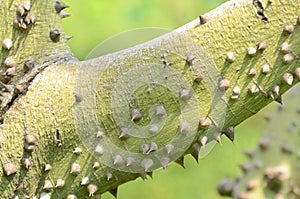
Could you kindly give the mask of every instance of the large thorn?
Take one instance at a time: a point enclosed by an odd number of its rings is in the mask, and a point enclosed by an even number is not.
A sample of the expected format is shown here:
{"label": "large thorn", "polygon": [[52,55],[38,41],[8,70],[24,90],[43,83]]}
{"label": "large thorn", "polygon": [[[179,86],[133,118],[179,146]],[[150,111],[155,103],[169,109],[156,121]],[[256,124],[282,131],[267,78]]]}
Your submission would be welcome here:
{"label": "large thorn", "polygon": [[224,135],[232,141],[233,144],[234,142],[234,127],[230,127],[221,132],[224,134]]}
{"label": "large thorn", "polygon": [[179,158],[174,162],[176,163],[183,167],[184,168],[185,168],[184,161],[184,156],[183,156]]}
{"label": "large thorn", "polygon": [[59,1],[56,1],[55,4],[55,9],[57,13],[59,13],[66,8],[70,7],[69,6]]}
{"label": "large thorn", "polygon": [[193,156],[197,163],[198,163],[198,159],[200,151],[201,145],[199,143],[195,143],[192,148],[191,155]]}
{"label": "large thorn", "polygon": [[146,174],[151,178],[153,178],[153,172],[147,172]]}
{"label": "large thorn", "polygon": [[282,105],[283,105],[282,96],[278,96],[278,97],[275,101]]}
{"label": "large thorn", "polygon": [[147,174],[145,173],[140,173],[140,176],[143,180],[144,182],[147,178]]}
{"label": "large thorn", "polygon": [[117,199],[117,196],[118,188],[116,188],[109,191],[116,199]]}

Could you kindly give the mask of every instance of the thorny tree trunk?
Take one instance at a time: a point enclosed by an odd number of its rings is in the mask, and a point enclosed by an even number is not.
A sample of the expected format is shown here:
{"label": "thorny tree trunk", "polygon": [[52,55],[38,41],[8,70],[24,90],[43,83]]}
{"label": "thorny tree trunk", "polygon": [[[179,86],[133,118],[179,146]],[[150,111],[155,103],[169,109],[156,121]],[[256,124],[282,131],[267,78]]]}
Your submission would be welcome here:
{"label": "thorny tree trunk", "polygon": [[[185,123],[178,123],[180,118],[179,100],[200,99],[197,103],[199,115],[192,115],[192,120],[202,121],[194,142],[186,153],[191,153],[197,158],[199,148],[205,143],[204,134],[210,140],[214,138],[220,140],[220,135],[216,131],[206,134],[202,127],[206,125],[214,126],[228,135],[233,136],[226,129],[237,125],[274,100],[280,101],[282,94],[299,80],[299,30],[300,20],[298,15],[300,1],[291,0],[279,1],[237,0],[226,3],[215,10],[178,29],[176,34],[169,34],[145,45],[83,62],[78,62],[71,54],[66,43],[68,38],[62,30],[61,19],[63,5],[52,0],[43,1],[39,0],[31,1],[31,5],[20,1],[0,1],[0,38],[3,43],[0,56],[1,62],[1,79],[2,83],[1,102],[2,125],[0,127],[0,155],[2,164],[0,190],[1,199],[17,196],[21,198],[38,196],[43,192],[48,192],[54,198],[66,198],[68,194],[74,194],[79,198],[86,198],[90,195],[96,195],[108,191],[115,193],[118,185],[138,177],[140,174],[120,172],[102,164],[93,168],[96,159],[84,146],[77,131],[83,130],[96,136],[96,133],[88,130],[98,128],[106,134],[99,137],[109,137],[113,143],[121,148],[138,153],[141,145],[145,142],[137,139],[119,140],[118,136],[121,131],[121,138],[127,138],[126,130],[119,125],[113,116],[115,108],[120,108],[125,120],[130,114],[129,108],[135,107],[137,112],[131,115],[133,120],[128,122],[128,126],[133,126],[132,122],[139,122],[139,111],[143,116],[142,125],[147,125],[148,110],[158,101],[164,104],[168,119],[161,133],[146,142],[155,142],[160,149],[170,141],[179,126],[179,130],[184,131],[190,127]],[[128,97],[126,93],[121,93],[120,100],[115,101],[115,107],[111,107],[115,86],[127,72],[131,73],[137,67],[141,67],[138,75],[146,79],[153,70],[158,73],[157,65],[173,69],[177,74],[181,74],[191,86],[195,98],[184,88],[179,89],[177,94],[161,86],[150,86],[153,92],[144,86],[131,93],[135,100],[129,105],[121,107],[123,96]],[[212,107],[215,88],[223,94],[220,107]],[[217,114],[223,116],[227,112],[223,128],[213,121],[221,121]],[[91,117],[97,114],[100,126],[95,126]],[[128,87],[120,87],[125,91],[135,84],[136,74]],[[145,172],[150,171],[152,164],[144,161]],[[89,100],[95,104],[97,109],[89,109]],[[121,160],[112,155],[111,162],[119,163]],[[84,176],[89,176],[89,183],[81,182]],[[187,106],[187,112],[194,113],[191,107]],[[165,77],[166,83],[175,79]],[[110,150],[104,147],[96,152]],[[85,96],[90,92],[97,97]],[[123,112],[123,107],[127,107],[128,113]],[[64,180],[64,185],[61,180],[56,187],[58,179]],[[162,162],[163,167],[169,162]],[[10,48],[10,38],[13,43]],[[143,93],[146,89],[149,95]],[[73,153],[77,146],[77,152]]]}

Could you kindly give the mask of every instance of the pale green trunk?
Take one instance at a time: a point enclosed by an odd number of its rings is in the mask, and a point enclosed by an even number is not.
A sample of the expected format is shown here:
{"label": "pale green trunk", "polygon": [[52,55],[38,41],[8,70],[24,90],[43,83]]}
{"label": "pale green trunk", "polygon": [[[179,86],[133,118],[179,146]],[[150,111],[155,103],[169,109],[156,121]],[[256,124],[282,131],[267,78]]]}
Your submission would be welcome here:
{"label": "pale green trunk", "polygon": [[[217,88],[220,75],[229,81],[230,85],[220,106],[220,112],[216,111],[222,115],[222,108],[226,109],[226,117],[223,129],[237,125],[273,101],[269,94],[277,84],[280,88],[279,95],[273,92],[274,98],[278,99],[290,86],[281,79],[287,71],[293,74],[299,64],[298,57],[300,52],[299,43],[300,36],[298,14],[299,1],[290,0],[269,2],[263,0],[263,14],[268,20],[257,14],[260,8],[250,1],[237,0],[228,2],[200,19],[209,18],[206,24],[200,24],[199,18],[176,31],[181,34],[167,35],[150,43],[154,48],[149,48],[149,44],[80,63],[70,55],[61,25],[59,16],[54,9],[55,1],[39,1],[32,2],[32,12],[37,15],[37,22],[30,30],[22,31],[12,28],[12,22],[16,14],[15,8],[20,2],[2,2],[0,13],[1,13],[0,39],[11,38],[15,44],[9,51],[2,48],[0,57],[1,61],[9,55],[13,55],[17,63],[16,68],[18,73],[8,84],[17,85],[24,81],[29,84],[28,91],[14,96],[14,101],[2,109],[4,122],[0,127],[0,151],[2,166],[9,162],[17,166],[18,173],[7,176],[0,169],[0,196],[7,199],[15,194],[21,197],[38,195],[42,192],[45,181],[50,180],[55,186],[57,179],[65,179],[65,186],[61,188],[50,188],[50,194],[55,198],[65,198],[69,194],[75,194],[79,198],[89,198],[86,186],[80,185],[82,177],[89,176],[89,183],[97,185],[99,189],[94,195],[113,190],[121,184],[135,178],[140,175],[116,171],[101,164],[98,170],[93,169],[94,157],[84,147],[78,135],[76,126],[79,122],[79,130],[84,124],[87,129],[94,127],[90,117],[90,111],[80,112],[88,108],[81,104],[92,99],[97,108],[94,115],[98,116],[99,122],[113,143],[119,146],[125,146],[116,136],[120,130],[112,114],[111,103],[112,92],[118,79],[135,67],[141,67],[140,76],[146,79],[150,72],[142,66],[164,66],[161,55],[168,52],[165,59],[179,73],[192,85],[197,97],[200,114],[191,117],[197,121],[209,114],[212,97],[209,82]],[[167,119],[166,134],[161,134],[153,139],[160,147],[169,141],[178,127],[179,113],[177,96],[169,90],[159,87],[154,89],[153,96],[149,97],[140,88],[133,94],[136,98],[135,105],[139,107],[143,115],[147,113],[156,98],[164,102],[168,114],[171,118]],[[187,55],[194,55],[203,66],[199,69],[204,77],[203,82],[195,83],[186,60]],[[31,154],[24,149],[24,137],[26,133],[37,136],[38,144]],[[23,66],[27,59],[34,60],[36,68],[24,75]],[[59,42],[53,42],[49,37],[49,32],[54,29],[60,30],[61,38]],[[137,152],[143,141],[128,139],[130,150]],[[20,159],[25,156],[32,161],[32,167],[28,170],[21,166]],[[73,163],[80,164],[81,170],[78,175],[70,175],[70,168]],[[92,88],[79,86],[88,85],[93,78],[98,83],[95,85],[96,97],[94,101]],[[237,99],[232,99],[232,93],[236,85],[241,89]],[[289,44],[290,52],[282,52],[279,47],[285,42]],[[268,45],[264,51],[257,49],[257,43],[264,42]],[[270,71],[264,75],[261,71],[264,64],[269,64]],[[256,93],[250,93],[248,88],[256,84],[259,88]],[[44,164],[50,164],[53,168],[49,171],[44,171]],[[72,152],[79,146],[83,152],[77,155]],[[232,52],[235,59],[232,63],[227,57]],[[256,69],[256,75],[248,75],[251,68]],[[254,56],[250,56],[251,52],[250,46],[257,50]],[[290,26],[294,29],[291,33],[283,30]],[[113,178],[107,181],[107,173],[112,173]],[[295,74],[293,84],[299,81]],[[205,132],[199,130],[196,138]],[[284,60],[293,56],[293,61]],[[27,74],[32,74],[30,78],[25,78]],[[97,132],[86,132],[94,134]]]}

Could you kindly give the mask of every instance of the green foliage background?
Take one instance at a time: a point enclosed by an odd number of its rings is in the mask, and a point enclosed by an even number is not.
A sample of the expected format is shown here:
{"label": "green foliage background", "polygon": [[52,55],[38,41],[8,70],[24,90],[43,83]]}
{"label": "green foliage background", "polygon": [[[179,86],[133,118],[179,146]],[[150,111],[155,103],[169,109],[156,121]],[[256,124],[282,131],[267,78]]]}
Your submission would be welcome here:
{"label": "green foliage background", "polygon": [[[79,59],[83,60],[94,47],[106,39],[121,32],[133,29],[147,27],[157,27],[170,29],[174,29],[194,19],[200,15],[216,7],[226,0],[213,0],[209,1],[201,0],[108,0],[65,0],[64,2],[72,7],[65,10],[71,13],[72,17],[63,20],[66,33],[75,37],[69,43],[73,52]],[[153,199],[163,198],[166,199],[216,199],[221,198],[217,193],[215,188],[219,180],[225,177],[235,177],[239,173],[238,164],[245,162],[246,158],[242,154],[243,149],[253,149],[262,133],[264,122],[262,114],[259,114],[244,123],[236,128],[236,142],[233,144],[224,137],[222,145],[215,146],[214,150],[206,157],[199,161],[199,165],[188,155],[186,159],[186,169],[181,168],[179,165],[173,163],[165,170],[159,170],[154,172],[153,179],[149,179],[144,182],[140,179],[134,181],[120,186],[118,195],[120,199],[130,199],[134,198]],[[102,198],[107,199],[114,198],[109,193],[105,193]]]}

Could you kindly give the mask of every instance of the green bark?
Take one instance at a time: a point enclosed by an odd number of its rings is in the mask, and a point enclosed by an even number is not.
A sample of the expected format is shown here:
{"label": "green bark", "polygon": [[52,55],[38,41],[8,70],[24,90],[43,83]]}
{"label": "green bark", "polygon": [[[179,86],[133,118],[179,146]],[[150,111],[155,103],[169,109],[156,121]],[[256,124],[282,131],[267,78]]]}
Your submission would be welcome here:
{"label": "green bark", "polygon": [[[54,198],[65,198],[69,194],[74,194],[79,198],[88,198],[89,194],[86,185],[81,185],[81,178],[89,176],[89,184],[98,185],[95,195],[114,190],[121,184],[140,176],[140,174],[121,172],[101,164],[99,169],[93,169],[95,158],[84,146],[78,132],[83,126],[87,133],[95,136],[96,132],[88,131],[101,127],[113,143],[123,149],[138,152],[140,145],[144,143],[156,142],[159,148],[165,145],[174,137],[181,120],[180,100],[177,94],[162,86],[152,87],[151,95],[146,94],[147,87],[142,87],[133,92],[133,106],[138,107],[145,119],[140,124],[145,126],[150,123],[150,107],[158,102],[164,104],[167,114],[166,124],[158,135],[150,139],[141,140],[133,138],[123,141],[118,138],[121,126],[115,120],[111,106],[114,87],[122,77],[140,67],[139,76],[147,79],[156,66],[167,66],[183,76],[193,89],[198,100],[194,105],[199,107],[199,115],[192,114],[191,121],[197,121],[206,116],[217,119],[216,113],[225,114],[221,111],[226,109],[226,116],[223,128],[234,127],[257,112],[275,99],[280,100],[281,95],[298,81],[299,74],[293,73],[298,66],[299,46],[299,23],[297,9],[300,5],[299,1],[272,2],[262,1],[263,10],[256,1],[248,3],[241,0],[231,1],[177,30],[180,33],[167,35],[144,45],[87,61],[79,62],[70,55],[61,25],[59,16],[54,8],[55,1],[33,1],[30,13],[35,13],[38,21],[25,31],[11,26],[16,13],[14,4],[20,5],[20,2],[2,2],[1,9],[1,31],[0,35],[1,41],[10,37],[15,45],[9,50],[2,48],[0,57],[3,61],[8,55],[12,55],[16,62],[16,75],[5,84],[14,86],[12,90],[4,90],[1,96],[13,95],[2,108],[3,116],[3,123],[0,127],[1,162],[4,169],[8,162],[16,165],[17,172],[8,176],[3,172],[7,169],[0,170],[1,181],[0,192],[4,199],[17,195],[21,198],[37,196],[43,192],[48,192]],[[224,98],[217,103],[217,108],[213,106],[214,88],[218,88],[221,76],[230,82],[230,86],[226,91]],[[200,145],[197,141],[198,137],[205,135],[206,131],[200,128],[193,144],[187,152],[198,156],[197,150]],[[64,179],[65,185],[61,188],[51,188],[43,190],[44,183],[49,180],[55,186],[57,179]],[[27,134],[36,136],[38,145],[32,144],[33,152],[28,152],[28,140],[23,141]],[[61,33],[60,42],[55,42],[49,38],[49,32],[57,28]],[[27,59],[35,61],[35,67],[28,72],[24,72],[23,65]],[[80,164],[80,173],[76,175],[69,174],[72,163]],[[20,161],[23,156],[31,160],[32,166],[28,169],[22,167]],[[125,116],[123,121],[129,118],[130,112],[123,112],[120,101],[120,114]],[[294,74],[294,81],[289,85],[291,77],[283,78],[285,73]],[[265,74],[260,71],[266,63],[271,70]],[[208,134],[208,139],[219,138],[215,131]],[[195,75],[203,75],[203,81],[195,83]],[[240,94],[235,94],[238,98],[232,99],[233,92],[237,93],[235,86],[240,87]],[[91,116],[98,116],[99,127],[94,124]],[[80,154],[72,153],[77,146],[83,150]],[[49,171],[44,171],[45,164],[50,164],[53,168]],[[280,88],[279,93],[272,91],[277,84]],[[195,56],[192,67],[188,56]],[[234,61],[227,57],[231,52],[235,56]],[[129,86],[134,86],[136,82],[134,76]],[[89,106],[88,101],[93,102],[97,109]],[[187,112],[194,113],[192,108],[187,105]],[[250,92],[248,88],[254,85],[258,87]],[[18,85],[24,85],[24,91],[20,91]],[[252,72],[249,76],[250,69],[256,69],[256,75]],[[279,46],[286,42],[288,49]],[[108,180],[107,173],[112,174],[112,178]],[[268,45],[262,50],[262,42]],[[2,64],[2,70],[8,68]],[[124,93],[119,98],[127,97]],[[123,85],[126,92],[130,90]],[[134,125],[129,121],[128,126]],[[252,54],[253,48],[257,52]],[[90,83],[95,83],[92,88]],[[256,46],[260,43],[260,49]]]}

